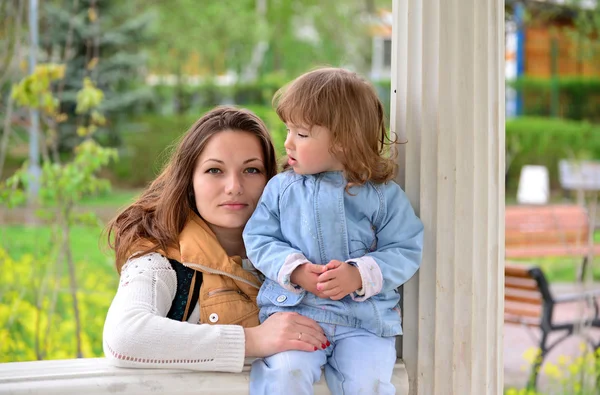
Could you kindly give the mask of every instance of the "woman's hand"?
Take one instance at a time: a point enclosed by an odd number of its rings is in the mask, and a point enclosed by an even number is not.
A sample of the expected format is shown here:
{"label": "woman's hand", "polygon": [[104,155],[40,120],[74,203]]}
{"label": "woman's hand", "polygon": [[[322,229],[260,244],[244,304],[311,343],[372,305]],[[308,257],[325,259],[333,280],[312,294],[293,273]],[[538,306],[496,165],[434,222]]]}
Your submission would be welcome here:
{"label": "woman's hand", "polygon": [[330,345],[322,329],[316,321],[296,313],[279,312],[272,315],[259,326],[251,328],[245,328],[245,353],[246,357],[266,357],[284,351],[292,350],[309,351],[315,351],[318,349],[323,349]]}

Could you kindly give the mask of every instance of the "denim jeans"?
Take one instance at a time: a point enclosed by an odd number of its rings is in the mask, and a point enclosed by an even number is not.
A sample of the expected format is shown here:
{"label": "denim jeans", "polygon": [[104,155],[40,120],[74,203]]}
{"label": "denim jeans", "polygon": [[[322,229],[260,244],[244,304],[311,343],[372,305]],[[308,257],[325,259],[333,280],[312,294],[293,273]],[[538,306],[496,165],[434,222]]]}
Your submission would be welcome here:
{"label": "denim jeans", "polygon": [[395,394],[395,389],[391,382],[394,365],[396,360],[395,337],[380,337],[362,329],[326,324],[321,324],[331,345],[325,349],[312,352],[296,351],[287,351],[262,359],[256,359],[252,365],[250,377],[250,395],[277,395],[314,394],[313,384],[320,380],[323,365],[328,387],[333,395],[366,395],[377,394],[384,395]]}

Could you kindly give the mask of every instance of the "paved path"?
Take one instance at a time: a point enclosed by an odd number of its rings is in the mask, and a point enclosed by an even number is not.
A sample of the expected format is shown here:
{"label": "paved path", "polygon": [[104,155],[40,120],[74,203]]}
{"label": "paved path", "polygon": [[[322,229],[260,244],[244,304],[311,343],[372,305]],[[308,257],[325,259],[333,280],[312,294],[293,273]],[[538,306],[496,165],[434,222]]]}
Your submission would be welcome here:
{"label": "paved path", "polygon": [[[516,325],[504,325],[504,358],[505,388],[512,387],[521,388],[526,384],[529,372],[529,364],[522,358],[527,349],[538,346],[531,336],[539,339],[540,330],[534,329],[530,331],[523,327]],[[560,355],[569,356],[574,360],[581,352],[579,347],[583,337],[577,336],[572,336],[553,349],[545,360],[558,365]],[[555,311],[557,321],[576,318],[582,310],[578,303],[565,303],[556,307]],[[577,285],[569,284],[556,284],[550,287],[555,295],[576,292],[580,289]],[[552,385],[552,381],[545,374],[542,367],[539,384],[541,389],[548,388]],[[600,329],[590,329],[590,334],[596,341],[600,340]],[[550,341],[562,337],[560,332],[550,337]],[[600,289],[600,282],[592,285],[592,289]],[[591,313],[586,310],[586,314]]]}

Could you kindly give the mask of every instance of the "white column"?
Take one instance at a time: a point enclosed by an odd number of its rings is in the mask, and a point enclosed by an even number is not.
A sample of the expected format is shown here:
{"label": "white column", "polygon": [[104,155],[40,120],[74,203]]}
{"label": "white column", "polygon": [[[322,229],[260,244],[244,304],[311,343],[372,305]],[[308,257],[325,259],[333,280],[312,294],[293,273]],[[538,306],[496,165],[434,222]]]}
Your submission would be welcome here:
{"label": "white column", "polygon": [[425,226],[424,256],[420,271],[404,288],[404,320],[403,357],[408,370],[410,394],[428,395],[449,394],[464,395],[501,394],[503,384],[502,334],[503,318],[504,206],[504,0],[394,0],[391,129],[408,141],[402,148],[399,158],[401,170],[399,178]]}

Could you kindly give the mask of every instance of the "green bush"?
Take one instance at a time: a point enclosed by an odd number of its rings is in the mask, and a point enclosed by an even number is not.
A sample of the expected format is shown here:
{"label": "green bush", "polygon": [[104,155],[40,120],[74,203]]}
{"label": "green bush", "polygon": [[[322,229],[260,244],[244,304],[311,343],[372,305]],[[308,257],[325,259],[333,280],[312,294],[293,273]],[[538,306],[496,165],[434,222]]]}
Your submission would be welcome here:
{"label": "green bush", "polygon": [[[254,82],[240,83],[230,86],[217,85],[214,81],[208,81],[198,86],[182,85],[177,86],[165,85],[155,85],[152,89],[153,95],[145,109],[149,113],[168,115],[176,113],[183,114],[195,114],[202,109],[221,104],[230,103],[241,106],[271,106],[272,99],[276,91],[294,78],[280,74],[269,74]],[[373,83],[387,111],[390,101],[390,80],[381,80]]]}
{"label": "green bush", "polygon": [[587,122],[580,122],[562,119],[537,117],[520,117],[506,121],[506,162],[508,167],[507,172],[507,189],[516,188],[520,172],[523,165],[534,164],[546,166],[549,170],[552,187],[559,187],[558,178],[558,162],[562,159],[600,159],[600,126],[591,124]]}
{"label": "green bush", "polygon": [[152,87],[152,98],[144,109],[145,112],[156,114],[167,115],[188,113],[192,114],[197,113],[200,109],[211,107],[231,101],[232,92],[230,87],[220,86],[211,81],[208,81],[198,86],[182,85],[156,85]]}
{"label": "green bush", "polygon": [[[120,159],[115,163],[111,166],[112,179],[119,187],[143,187],[153,180],[163,167],[173,149],[181,137],[195,121],[212,107],[200,109],[196,114],[174,115],[169,116],[147,115],[138,118],[128,125],[128,130],[121,131],[123,138],[124,144],[119,153]],[[274,110],[269,107],[253,106],[245,106],[256,114],[266,123],[273,137],[278,154],[283,153],[283,145],[286,134],[285,126],[279,119]]]}
{"label": "green bush", "polygon": [[160,84],[152,87],[153,95],[145,110],[150,113],[169,115],[176,113],[181,114],[196,114],[200,110],[222,104],[233,103],[240,106],[270,106],[274,93],[291,79],[279,74],[269,74],[254,82],[240,83],[230,86],[217,85],[215,81],[206,81],[199,85],[172,85]]}
{"label": "green bush", "polygon": [[261,79],[251,83],[240,83],[232,87],[233,97],[233,102],[238,105],[252,105],[271,106],[273,97],[276,92],[287,83],[290,79],[278,74],[274,74],[266,76]]}
{"label": "green bush", "polygon": [[391,91],[391,80],[381,80],[372,82],[377,92],[386,112],[387,121],[389,121],[390,114],[389,113],[390,109]]}
{"label": "green bush", "polygon": [[[523,95],[523,116],[556,116],[576,120],[587,120],[593,122],[600,122],[600,77],[562,77],[555,80],[541,78],[523,77],[508,83]],[[553,83],[558,92],[558,106],[556,114],[552,114],[552,95]]]}

